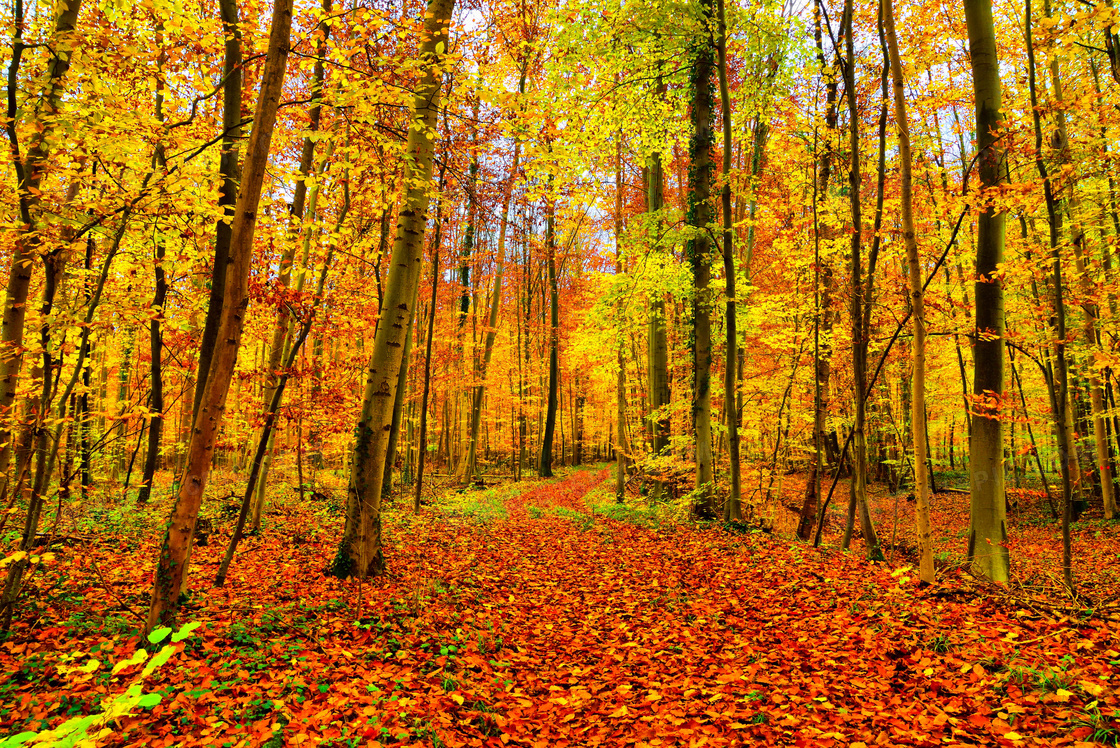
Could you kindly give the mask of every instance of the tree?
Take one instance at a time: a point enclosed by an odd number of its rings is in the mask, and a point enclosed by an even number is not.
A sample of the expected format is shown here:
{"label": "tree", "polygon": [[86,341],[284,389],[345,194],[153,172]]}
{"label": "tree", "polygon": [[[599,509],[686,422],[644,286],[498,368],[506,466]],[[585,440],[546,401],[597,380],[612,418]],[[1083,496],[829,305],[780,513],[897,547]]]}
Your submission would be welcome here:
{"label": "tree", "polygon": [[935,580],[932,537],[930,523],[927,429],[926,418],[926,319],[924,303],[923,276],[913,212],[912,160],[910,130],[907,116],[902,63],[895,27],[893,0],[882,0],[882,21],[889,53],[896,123],[898,131],[900,169],[900,209],[903,237],[907,258],[914,336],[912,347],[913,371],[911,381],[911,428],[914,447],[914,467],[919,566],[919,578],[923,584],[932,584]]}
{"label": "tree", "polygon": [[692,426],[695,438],[696,488],[699,494],[695,509],[701,515],[715,516],[711,419],[711,368],[712,364],[710,311],[711,243],[709,231],[713,216],[710,199],[713,168],[712,156],[713,136],[712,130],[713,100],[711,81],[714,65],[714,51],[710,29],[713,19],[713,0],[699,0],[701,29],[692,40],[689,80],[691,98],[690,123],[692,130],[689,146],[688,202],[687,221],[692,230],[686,245],[686,254],[692,273],[691,327],[692,369]]}
{"label": "tree", "polygon": [[416,87],[412,105],[400,211],[381,316],[369,361],[355,443],[353,449],[343,535],[329,573],[341,578],[354,577],[363,578],[380,573],[385,567],[381,536],[381,493],[388,434],[405,341],[410,337],[416,294],[420,278],[433,168],[432,159],[442,83],[442,60],[446,53],[454,0],[431,0],[424,15],[424,35],[419,52],[423,73]]}
{"label": "tree", "polygon": [[1004,180],[1004,155],[1000,141],[1003,120],[1001,87],[991,0],[964,0],[974,94],[981,206],[977,218],[975,299],[974,400],[970,453],[970,481],[971,523],[968,546],[968,557],[977,573],[995,582],[1007,582],[1009,573],[1003,453],[1003,428],[1000,411],[1004,388],[1003,365],[1004,331],[1003,282],[997,271],[1003,258],[1004,242],[1004,212],[995,202],[999,188]]}
{"label": "tree", "polygon": [[186,562],[213,458],[213,445],[221,425],[242,335],[248,304],[248,284],[258,207],[268,162],[268,156],[285,74],[292,17],[292,0],[274,0],[268,50],[231,229],[230,254],[218,340],[188,447],[186,466],[162,540],[146,627],[149,632],[160,626],[175,627],[177,620],[180,590],[186,573]]}

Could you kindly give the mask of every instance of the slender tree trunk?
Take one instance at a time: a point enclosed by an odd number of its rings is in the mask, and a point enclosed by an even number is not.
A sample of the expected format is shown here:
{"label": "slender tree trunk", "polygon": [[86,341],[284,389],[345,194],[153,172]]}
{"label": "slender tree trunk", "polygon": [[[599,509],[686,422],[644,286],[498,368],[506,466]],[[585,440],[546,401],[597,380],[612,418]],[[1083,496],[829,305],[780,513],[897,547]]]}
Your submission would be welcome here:
{"label": "slender tree trunk", "polygon": [[[1004,334],[1003,289],[997,268],[1002,259],[1004,244],[1004,214],[993,205],[985,204],[979,211],[976,251],[974,378],[973,392],[975,398],[970,449],[971,526],[969,535],[968,556],[977,573],[995,582],[1007,582],[1009,573],[1003,455],[1003,428],[999,411],[1004,389],[1003,362]],[[997,190],[1003,181],[1004,158],[997,134],[1002,126],[1000,73],[997,55],[991,0],[964,0],[973,75],[980,187],[985,190]]]}
{"label": "slender tree trunk", "polygon": [[[423,390],[421,404],[417,466],[413,509],[415,513],[420,511],[423,478],[427,449],[427,422],[430,387],[432,348],[434,327],[437,310],[437,296],[439,276],[439,255],[441,239],[442,215],[442,199],[437,203],[435,237],[432,248],[432,264],[431,309],[426,337],[425,362],[423,378]],[[445,164],[441,164],[440,184],[444,184],[444,174]],[[443,189],[439,191],[442,198]]]}
{"label": "slender tree trunk", "polygon": [[[151,362],[150,367],[150,410],[151,414],[142,480],[137,499],[137,504],[146,504],[151,494],[155,471],[158,464],[164,417],[164,404],[162,354],[163,347],[162,332],[163,309],[169,289],[164,266],[165,248],[161,237],[155,240],[154,295],[151,307],[153,314],[149,324]],[[161,50],[155,109],[156,120],[160,122],[164,120],[163,110],[164,92],[163,66],[165,55]],[[165,169],[166,163],[162,144],[156,146],[154,166]]]}
{"label": "slender tree trunk", "polygon": [[352,460],[344,532],[330,573],[341,578],[355,576],[361,579],[381,572],[385,566],[381,538],[381,487],[386,458],[387,438],[405,341],[410,336],[416,290],[420,281],[432,172],[432,162],[440,100],[443,56],[447,47],[453,0],[431,0],[424,17],[425,36],[419,49],[423,72],[412,103],[412,119],[418,125],[409,129],[406,164],[402,182],[402,201],[390,265],[382,316],[373,344]]}
{"label": "slender tree trunk", "polygon": [[[617,437],[614,451],[616,466],[615,498],[620,504],[624,499],[629,446],[627,436],[626,407],[626,364],[622,340],[616,340],[616,361],[617,365],[616,386],[616,409]],[[621,236],[623,231],[622,164],[622,133],[619,129],[615,134],[615,199],[614,222],[615,244],[615,275],[621,278],[623,271]],[[621,305],[616,308],[616,319],[620,319],[622,310]],[[620,329],[615,332],[620,338],[624,332]]]}
{"label": "slender tree trunk", "polygon": [[[821,216],[826,205],[834,157],[833,139],[838,117],[838,95],[839,65],[835,64],[828,70],[823,46],[821,9],[819,0],[814,6],[814,33],[819,71],[826,81],[826,101],[823,132],[824,142],[817,159],[814,183],[813,209],[815,305],[814,316],[814,441],[815,463],[805,491],[797,532],[798,537],[805,541],[810,539],[815,524],[824,525],[824,509],[820,488],[825,463],[831,463],[833,459],[826,459],[832,452],[827,420],[830,400],[832,311],[831,307],[832,267],[820,254],[821,239],[831,239],[831,234],[821,224]],[[838,462],[835,468],[837,472],[843,468]]]}
{"label": "slender tree trunk", "polygon": [[[664,293],[658,289],[652,289],[649,303],[648,324],[647,374],[649,379],[649,405],[651,412],[651,445],[654,458],[663,456],[669,445],[671,420],[667,411],[671,403],[671,393],[669,375],[668,334],[666,322],[666,307]],[[654,232],[652,251],[660,254],[661,224],[660,214],[664,206],[664,176],[660,152],[655,152],[650,157],[647,172],[647,209],[654,218],[650,230]],[[659,498],[664,490],[664,483],[658,480],[654,487],[654,498]],[[659,91],[664,89],[659,80]]]}
{"label": "slender tree trunk", "polygon": [[549,298],[549,370],[547,406],[537,474],[541,477],[552,477],[553,445],[557,415],[560,381],[559,354],[559,295],[556,259],[555,218],[555,205],[551,193],[546,203],[545,243],[547,255],[547,263]]}
{"label": "slender tree trunk", "polygon": [[926,361],[926,328],[922,270],[913,214],[912,165],[910,134],[906,108],[902,63],[895,29],[893,0],[883,0],[882,20],[889,52],[893,86],[895,117],[898,131],[900,170],[901,216],[904,243],[906,248],[914,334],[912,345],[913,369],[911,380],[911,424],[914,449],[914,464],[919,566],[919,577],[922,584],[932,584],[935,580],[929,500],[928,453],[925,393]]}
{"label": "slender tree trunk", "polygon": [[191,423],[197,418],[215,350],[224,301],[225,279],[230,260],[230,245],[240,178],[239,149],[243,136],[242,104],[243,96],[242,38],[237,0],[219,0],[224,39],[222,134],[218,176],[219,182],[218,207],[225,215],[217,223],[207,311],[199,351]]}
{"label": "slender tree trunk", "polygon": [[869,512],[866,487],[867,474],[866,461],[866,359],[869,333],[864,324],[864,295],[861,254],[862,216],[860,198],[861,173],[860,164],[859,117],[855,84],[855,63],[853,33],[853,0],[847,0],[845,4],[845,39],[847,60],[844,67],[846,94],[849,111],[849,144],[850,148],[849,193],[852,226],[850,246],[850,268],[851,316],[853,347],[853,402],[855,413],[852,444],[852,473],[848,528],[845,533],[844,544],[846,548],[851,534],[854,515],[857,511],[869,559],[883,560],[878,539]]}
{"label": "slender tree trunk", "polygon": [[258,206],[268,161],[271,140],[282,89],[288,53],[292,14],[291,0],[275,0],[268,49],[233,222],[224,301],[218,339],[221,343],[216,349],[189,442],[186,467],[163,538],[146,627],[148,632],[159,626],[174,626],[177,620],[179,594],[186,572],[186,561],[213,457],[213,447],[216,442],[235,365],[248,305],[248,284]]}
{"label": "slender tree trunk", "polygon": [[[499,228],[496,267],[483,353],[476,363],[476,385],[473,392],[467,454],[458,471],[461,479],[469,482],[477,473],[477,449],[486,390],[486,378],[496,338],[504,270],[506,237],[508,227],[510,206],[520,164],[520,140],[514,138],[510,177],[505,192]],[[529,62],[528,54],[522,59],[518,93],[524,95]]]}
{"label": "slender tree trunk", "polygon": [[46,171],[62,104],[67,75],[76,41],[75,30],[82,3],[78,0],[59,3],[49,46],[53,53],[38,84],[39,98],[33,112],[29,138],[26,144],[21,144],[16,129],[19,112],[17,87],[22,54],[27,47],[22,36],[26,33],[23,0],[14,0],[14,31],[11,60],[8,67],[6,116],[4,128],[9,141],[18,203],[18,221],[0,325],[0,496],[10,489],[8,472],[14,434],[14,407],[24,355],[24,331],[31,279],[36,262],[43,252],[40,222],[41,183]]}
{"label": "slender tree trunk", "polygon": [[[1028,84],[1034,124],[1035,163],[1043,184],[1049,224],[1049,242],[1052,270],[1056,382],[1054,387],[1055,415],[1058,424],[1068,424],[1070,420],[1070,400],[1068,367],[1066,353],[1067,338],[1060,242],[1062,230],[1062,212],[1043,155],[1043,134],[1036,89],[1036,69],[1033,42],[1031,0],[1025,0],[1025,16],[1026,44],[1028,56]],[[1072,510],[1074,477],[1078,472],[1078,465],[1070,437],[1071,428],[1060,428],[1056,429],[1062,473],[1063,495],[1062,532],[1063,544],[1063,575],[1067,589],[1073,592],[1070,528]],[[1059,130],[1060,146],[1065,147],[1064,133]]]}
{"label": "slender tree trunk", "polygon": [[[695,484],[700,496],[694,508],[699,515],[711,517],[717,515],[713,485],[711,414],[711,379],[710,282],[711,244],[708,232],[713,219],[710,198],[713,167],[712,157],[713,137],[712,127],[713,101],[711,81],[714,65],[713,38],[705,31],[692,41],[690,80],[692,98],[690,114],[692,132],[689,148],[690,163],[687,198],[688,202],[687,223],[693,229],[686,246],[686,256],[691,268],[693,285],[691,342],[692,354],[692,423],[695,439]],[[713,20],[713,0],[699,0],[705,24]]]}
{"label": "slender tree trunk", "polygon": [[730,177],[732,162],[732,132],[731,109],[727,67],[727,30],[725,0],[718,0],[718,74],[723,130],[723,150],[721,201],[723,224],[722,229],[723,257],[725,280],[725,338],[724,411],[727,430],[730,473],[730,495],[722,516],[727,521],[742,521],[741,496],[739,424],[736,395],[738,389],[737,362],[738,339],[736,313],[737,308],[735,275],[733,222]]}

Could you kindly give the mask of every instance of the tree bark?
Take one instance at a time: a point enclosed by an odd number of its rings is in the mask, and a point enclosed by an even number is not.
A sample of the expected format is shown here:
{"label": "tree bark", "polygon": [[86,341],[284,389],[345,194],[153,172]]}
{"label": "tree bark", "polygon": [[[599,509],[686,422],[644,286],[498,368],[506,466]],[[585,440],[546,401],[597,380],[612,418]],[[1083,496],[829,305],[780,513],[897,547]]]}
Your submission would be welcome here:
{"label": "tree bark", "polygon": [[[509,210],[520,164],[520,140],[515,136],[514,141],[510,176],[505,192],[499,228],[495,278],[493,287],[483,353],[480,359],[476,360],[475,375],[477,381],[472,396],[467,453],[458,470],[461,480],[470,481],[477,473],[477,449],[486,390],[486,378],[496,338],[504,270],[506,240],[509,218]],[[519,94],[524,95],[529,62],[528,53],[522,58],[518,90]]]}
{"label": "tree bark", "polygon": [[24,333],[29,290],[34,267],[42,252],[40,225],[41,183],[47,167],[54,133],[59,123],[66,76],[69,69],[75,43],[75,30],[82,0],[60,0],[51,35],[50,47],[52,55],[43,74],[41,97],[35,107],[25,153],[16,129],[18,114],[17,88],[22,54],[26,47],[23,38],[25,20],[22,0],[14,0],[14,35],[7,79],[7,104],[5,124],[15,176],[19,220],[0,322],[0,496],[10,488],[8,471],[12,453],[14,406],[23,361]]}
{"label": "tree bark", "polygon": [[[982,194],[977,224],[975,301],[974,392],[974,410],[970,443],[970,487],[971,525],[969,534],[968,555],[974,570],[991,581],[1006,582],[1009,576],[1003,455],[1003,429],[1000,412],[1004,386],[1003,364],[1004,326],[1002,279],[996,274],[1004,249],[1004,215]],[[998,141],[1002,120],[1001,87],[991,0],[965,0],[964,4],[973,77],[980,186],[981,191],[995,192],[1003,182],[1004,157]]]}
{"label": "tree bark", "polygon": [[727,65],[727,30],[725,0],[718,0],[718,74],[723,130],[723,153],[722,174],[723,182],[721,190],[723,257],[725,280],[725,337],[724,410],[728,439],[730,474],[730,494],[722,517],[727,521],[742,521],[741,497],[739,421],[735,395],[738,390],[736,296],[733,227],[730,175],[732,160],[732,127]]}
{"label": "tree bark", "polygon": [[431,0],[424,17],[425,37],[419,50],[423,73],[417,86],[411,109],[412,126],[409,130],[401,204],[382,311],[371,354],[351,466],[345,525],[337,554],[329,570],[334,576],[364,578],[381,572],[385,565],[381,537],[381,492],[388,433],[405,341],[410,336],[416,293],[420,279],[432,175],[432,164],[442,79],[441,59],[446,52],[454,0]]}
{"label": "tree bark", "polygon": [[242,38],[237,0],[219,0],[224,38],[222,134],[218,174],[219,182],[218,207],[225,215],[217,222],[207,313],[200,343],[191,422],[197,418],[217,343],[218,330],[222,315],[233,223],[240,179],[239,149],[243,134],[242,106],[243,98]]}
{"label": "tree bark", "polygon": [[538,471],[539,477],[552,477],[553,445],[557,415],[560,380],[559,355],[559,302],[558,279],[556,262],[555,207],[553,197],[550,193],[546,206],[545,242],[547,255],[548,289],[549,293],[549,366],[548,395]]}
{"label": "tree bark", "polygon": [[689,148],[690,164],[687,189],[687,224],[693,229],[686,246],[686,256],[691,268],[693,284],[691,341],[692,355],[692,424],[695,440],[695,483],[698,494],[694,510],[700,516],[717,516],[713,486],[711,414],[711,340],[710,319],[711,245],[709,231],[713,213],[710,201],[713,166],[712,158],[713,136],[712,128],[713,100],[711,81],[714,65],[714,46],[708,30],[713,14],[713,0],[699,0],[705,29],[693,41],[689,83],[692,97],[690,116],[692,132]]}
{"label": "tree bark", "polygon": [[238,353],[248,304],[248,281],[253,253],[253,238],[257,221],[257,210],[267,167],[269,150],[284,80],[292,18],[292,0],[276,0],[273,9],[269,44],[233,221],[223,309],[212,365],[189,442],[186,466],[163,538],[146,625],[148,632],[159,626],[175,627],[177,620],[180,589],[186,574],[185,564],[211,466],[213,454]]}
{"label": "tree bark", "polygon": [[913,370],[911,381],[911,424],[914,449],[914,470],[920,583],[931,584],[935,581],[929,499],[928,453],[925,393],[926,361],[926,328],[922,271],[913,213],[912,164],[910,133],[906,109],[903,72],[894,20],[893,0],[883,0],[882,20],[889,53],[894,100],[895,117],[898,130],[900,168],[900,207],[903,236],[907,257],[914,336],[912,344]]}
{"label": "tree bark", "polygon": [[848,523],[843,546],[847,547],[853,524],[853,515],[857,512],[868,556],[875,561],[883,558],[868,506],[866,488],[867,473],[866,464],[866,362],[869,332],[864,323],[864,304],[865,292],[863,287],[861,254],[862,232],[862,216],[860,200],[861,176],[859,134],[859,117],[854,73],[855,63],[853,33],[853,0],[847,0],[845,4],[845,42],[847,59],[844,65],[845,88],[849,111],[849,148],[850,152],[849,193],[852,226],[850,244],[850,283],[854,405],[855,415],[853,428],[851,498]]}

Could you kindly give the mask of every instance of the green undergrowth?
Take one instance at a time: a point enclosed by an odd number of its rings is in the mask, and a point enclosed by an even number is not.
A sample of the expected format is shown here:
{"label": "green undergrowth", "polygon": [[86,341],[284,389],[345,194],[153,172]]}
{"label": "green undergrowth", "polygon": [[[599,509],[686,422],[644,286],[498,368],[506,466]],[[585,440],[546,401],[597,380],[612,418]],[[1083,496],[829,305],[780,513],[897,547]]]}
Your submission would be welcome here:
{"label": "green undergrowth", "polygon": [[438,511],[450,518],[459,518],[481,524],[507,519],[507,512],[505,506],[506,501],[531,488],[534,484],[527,482],[519,482],[484,488],[470,488],[459,491],[452,491],[442,496],[436,505]]}
{"label": "green undergrowth", "polygon": [[646,528],[656,529],[672,522],[675,509],[671,505],[635,503],[633,498],[628,496],[628,502],[620,503],[616,501],[613,483],[604,484],[591,491],[582,499],[592,514]]}

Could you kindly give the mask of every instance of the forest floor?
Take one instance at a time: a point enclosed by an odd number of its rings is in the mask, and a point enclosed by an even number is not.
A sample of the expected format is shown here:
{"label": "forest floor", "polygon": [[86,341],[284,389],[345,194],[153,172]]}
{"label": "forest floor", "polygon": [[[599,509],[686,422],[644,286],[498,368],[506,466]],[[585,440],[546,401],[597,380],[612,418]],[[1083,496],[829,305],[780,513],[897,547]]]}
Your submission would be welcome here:
{"label": "forest floor", "polygon": [[[1009,524],[1016,579],[1006,587],[981,586],[954,563],[963,552],[968,496],[941,494],[933,507],[940,562],[938,585],[920,590],[907,565],[913,505],[876,492],[873,511],[893,562],[874,564],[835,547],[846,503],[835,498],[822,550],[781,537],[797,517],[778,505],[774,534],[664,521],[636,501],[617,506],[604,468],[567,471],[559,478],[464,492],[444,491],[418,515],[395,508],[386,519],[388,574],[363,586],[323,576],[341,527],[337,503],[278,501],[263,536],[243,543],[226,588],[211,587],[228,535],[219,530],[192,560],[193,594],[181,618],[199,624],[166,664],[142,681],[161,703],[109,722],[102,746],[434,746],[1005,745],[1115,745],[1120,738],[1118,526],[1089,516],[1076,525],[1078,600],[1054,589],[1059,537],[1034,494],[1022,494]],[[167,507],[158,502],[147,512],[103,509],[98,531],[75,532],[36,573],[10,636],[0,643],[0,735],[55,726],[70,716],[92,713],[141,677],[140,665],[112,668],[134,655],[155,559],[155,531]],[[803,482],[788,479],[786,504],[796,504]]]}

